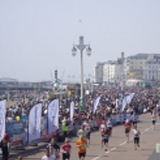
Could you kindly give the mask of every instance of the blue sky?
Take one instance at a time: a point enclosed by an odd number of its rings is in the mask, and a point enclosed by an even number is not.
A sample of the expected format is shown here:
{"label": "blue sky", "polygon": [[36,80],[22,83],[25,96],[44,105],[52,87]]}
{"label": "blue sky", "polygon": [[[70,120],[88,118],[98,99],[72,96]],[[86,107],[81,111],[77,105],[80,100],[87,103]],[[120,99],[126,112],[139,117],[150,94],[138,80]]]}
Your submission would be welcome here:
{"label": "blue sky", "polygon": [[139,53],[160,53],[160,0],[86,0],[0,0],[0,53],[1,57],[0,78],[5,77],[15,78],[21,81],[34,81],[51,80],[51,72],[57,69],[59,73],[59,77],[64,81],[76,81],[80,80],[80,55],[78,50],[76,57],[72,56],[71,51],[73,43],[78,44],[79,40],[79,36],[83,35],[86,44],[90,43],[92,50],[92,54],[89,58],[83,51],[84,69],[84,78],[88,78],[93,72],[93,67],[95,67],[97,62],[102,62],[110,60],[115,60],[120,56],[121,52],[125,52],[125,57]]}

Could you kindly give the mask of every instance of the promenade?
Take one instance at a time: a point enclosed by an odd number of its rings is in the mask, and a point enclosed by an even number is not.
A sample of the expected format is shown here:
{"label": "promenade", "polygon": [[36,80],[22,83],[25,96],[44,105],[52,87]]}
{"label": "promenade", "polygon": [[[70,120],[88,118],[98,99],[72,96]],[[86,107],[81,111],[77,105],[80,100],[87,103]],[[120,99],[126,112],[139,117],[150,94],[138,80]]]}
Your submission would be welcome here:
{"label": "promenade", "polygon": [[[92,133],[91,136],[91,143],[87,149],[87,155],[85,159],[88,160],[120,160],[118,159],[125,160],[155,160],[159,160],[160,158],[160,154],[155,153],[156,144],[160,142],[160,127],[159,123],[160,121],[158,118],[157,121],[156,130],[153,130],[153,128],[151,122],[151,117],[149,113],[140,116],[139,119],[138,128],[141,132],[140,141],[140,148],[137,149],[139,150],[134,150],[133,137],[133,133],[131,132],[130,136],[130,140],[127,144],[124,132],[124,127],[121,125],[115,126],[113,129],[113,133],[111,137],[110,138],[108,151],[104,151],[104,150],[105,149],[100,147],[100,133],[97,131]],[[10,160],[16,160],[17,155],[22,155],[24,159],[25,160],[39,160],[43,156],[43,152],[47,144],[46,142],[42,142],[37,146],[32,146],[26,147],[26,151],[12,151],[10,155]],[[76,146],[75,148],[75,143],[77,139],[77,137],[75,137],[71,139],[72,150],[71,155],[71,160],[75,160],[78,159],[77,150]]]}

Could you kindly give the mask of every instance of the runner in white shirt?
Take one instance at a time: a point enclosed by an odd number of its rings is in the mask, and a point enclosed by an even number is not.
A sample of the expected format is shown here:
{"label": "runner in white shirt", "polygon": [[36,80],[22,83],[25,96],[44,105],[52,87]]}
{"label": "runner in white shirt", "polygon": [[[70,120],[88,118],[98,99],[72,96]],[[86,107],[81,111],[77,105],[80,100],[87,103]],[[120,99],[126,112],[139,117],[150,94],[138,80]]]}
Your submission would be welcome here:
{"label": "runner in white shirt", "polygon": [[112,123],[110,119],[108,119],[107,123],[107,127],[110,131],[110,137],[112,134],[112,127],[113,127]]}
{"label": "runner in white shirt", "polygon": [[86,138],[87,135],[87,131],[86,131],[84,126],[82,124],[81,129],[78,130],[77,135],[78,137],[82,136]]}
{"label": "runner in white shirt", "polygon": [[41,160],[54,160],[54,157],[50,156],[49,150],[48,147],[45,151],[45,153]]}
{"label": "runner in white shirt", "polygon": [[137,128],[137,125],[135,125],[133,130],[134,138],[134,144],[135,150],[137,150],[137,146],[140,147],[140,143],[139,145],[140,141],[140,132]]}
{"label": "runner in white shirt", "polygon": [[153,128],[155,131],[156,119],[156,113],[153,111],[152,110],[152,115],[151,116]]}

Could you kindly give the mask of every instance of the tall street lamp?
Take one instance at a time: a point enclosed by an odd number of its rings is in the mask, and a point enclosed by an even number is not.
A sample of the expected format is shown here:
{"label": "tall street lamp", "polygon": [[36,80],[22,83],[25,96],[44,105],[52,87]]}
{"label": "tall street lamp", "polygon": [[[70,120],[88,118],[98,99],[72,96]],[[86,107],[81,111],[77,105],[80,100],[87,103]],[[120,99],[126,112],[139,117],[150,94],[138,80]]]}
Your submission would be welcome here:
{"label": "tall street lamp", "polygon": [[75,56],[77,52],[77,49],[81,50],[80,51],[80,63],[81,77],[81,93],[80,97],[81,95],[80,100],[80,111],[83,111],[83,107],[84,103],[82,102],[84,102],[83,89],[83,50],[86,49],[86,52],[89,57],[91,54],[91,50],[90,45],[84,44],[84,38],[85,37],[81,36],[79,38],[79,44],[75,45],[73,45],[72,51],[72,55]]}

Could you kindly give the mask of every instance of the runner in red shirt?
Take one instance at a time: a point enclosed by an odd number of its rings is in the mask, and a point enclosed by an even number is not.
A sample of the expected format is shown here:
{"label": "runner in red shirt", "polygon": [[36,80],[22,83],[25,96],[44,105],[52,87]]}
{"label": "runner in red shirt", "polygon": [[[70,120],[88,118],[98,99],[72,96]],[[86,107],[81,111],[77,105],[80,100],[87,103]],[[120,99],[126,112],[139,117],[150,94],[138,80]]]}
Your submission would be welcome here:
{"label": "runner in red shirt", "polygon": [[125,124],[124,122],[125,133],[127,140],[127,142],[129,142],[129,138],[130,130],[132,126],[131,122],[128,120],[126,120]]}
{"label": "runner in red shirt", "polygon": [[70,159],[71,149],[72,148],[70,144],[69,145],[69,140],[70,139],[66,138],[64,143],[61,147],[61,151],[63,154],[62,155],[62,159],[65,160],[69,160]]}

